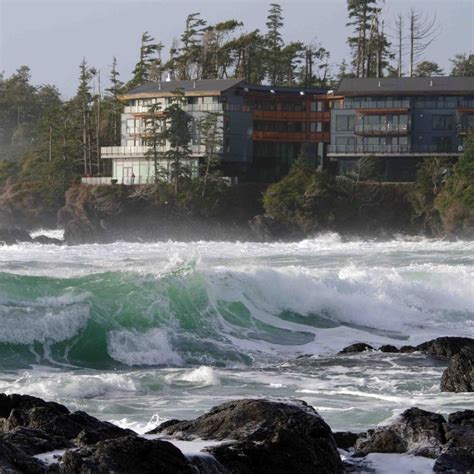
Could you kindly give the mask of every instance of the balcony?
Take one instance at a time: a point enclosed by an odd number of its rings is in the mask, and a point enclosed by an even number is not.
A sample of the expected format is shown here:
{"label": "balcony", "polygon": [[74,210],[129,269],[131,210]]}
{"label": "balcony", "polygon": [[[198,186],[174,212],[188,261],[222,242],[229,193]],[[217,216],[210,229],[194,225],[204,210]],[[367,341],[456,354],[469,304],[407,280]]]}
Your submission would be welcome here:
{"label": "balcony", "polygon": [[[186,104],[182,106],[183,110],[189,113],[194,112],[223,112],[223,104],[217,103],[213,103],[211,104]],[[125,114],[130,114],[145,115],[150,114],[150,110],[151,106],[139,105],[141,106],[127,106],[123,109]],[[164,115],[165,111],[165,108],[154,111],[155,115]]]}
{"label": "balcony", "polygon": [[343,101],[338,101],[334,102],[334,109],[364,109],[368,110],[372,109],[376,110],[377,109],[410,109],[410,99],[390,100],[377,100],[373,101],[355,100],[347,100],[347,99]]}
{"label": "balcony", "polygon": [[[103,159],[126,158],[144,158],[147,152],[153,148],[149,146],[117,146],[115,147],[101,147],[101,156]],[[190,148],[192,155],[200,156],[204,155],[206,150],[204,145],[192,145],[188,148]],[[170,147],[168,145],[164,146],[157,147],[159,153],[163,153],[170,150]]]}
{"label": "balcony", "polygon": [[285,142],[307,143],[330,142],[330,132],[291,132],[269,131],[254,131],[252,137],[254,141],[262,141]]}
{"label": "balcony", "polygon": [[408,134],[411,130],[411,124],[396,124],[388,123],[376,125],[365,124],[357,123],[355,126],[355,133],[359,135],[365,136],[380,135],[404,135]]}
{"label": "balcony", "polygon": [[384,156],[389,155],[393,156],[402,155],[418,156],[429,155],[445,155],[454,156],[462,154],[462,149],[458,149],[456,145],[418,145],[405,144],[401,145],[329,145],[328,156],[352,157],[353,156]]}
{"label": "balcony", "polygon": [[330,112],[326,111],[326,112],[284,111],[274,111],[254,109],[252,112],[252,115],[254,119],[278,121],[305,121],[326,122],[330,122]]}

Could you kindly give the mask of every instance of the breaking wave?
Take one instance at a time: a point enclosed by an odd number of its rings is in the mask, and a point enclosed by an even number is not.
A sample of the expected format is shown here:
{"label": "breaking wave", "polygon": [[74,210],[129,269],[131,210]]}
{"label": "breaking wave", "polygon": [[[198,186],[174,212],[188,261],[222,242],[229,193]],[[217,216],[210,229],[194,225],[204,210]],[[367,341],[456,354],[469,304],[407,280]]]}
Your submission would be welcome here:
{"label": "breaking wave", "polygon": [[[158,268],[152,269],[149,263],[115,271],[83,272],[83,261],[79,275],[70,272],[60,277],[25,274],[7,271],[0,274],[0,365],[6,368],[42,363],[95,368],[109,368],[125,366],[245,366],[280,360],[303,353],[324,354],[333,353],[354,341],[403,344],[416,343],[441,335],[474,335],[474,274],[471,262],[462,258],[452,262],[430,256],[430,262],[403,260],[392,252],[389,265],[375,254],[369,260],[340,257],[344,244],[336,239],[316,242],[320,250],[319,259],[310,264],[305,257],[294,258],[294,253],[309,252],[310,243],[286,244],[293,253],[291,258],[276,257],[263,246],[258,264],[242,261],[237,266],[218,255],[212,265],[194,257],[190,260],[172,257],[166,262],[154,262]],[[338,266],[328,263],[323,246],[337,248]],[[209,369],[199,368],[192,376],[217,383]]]}

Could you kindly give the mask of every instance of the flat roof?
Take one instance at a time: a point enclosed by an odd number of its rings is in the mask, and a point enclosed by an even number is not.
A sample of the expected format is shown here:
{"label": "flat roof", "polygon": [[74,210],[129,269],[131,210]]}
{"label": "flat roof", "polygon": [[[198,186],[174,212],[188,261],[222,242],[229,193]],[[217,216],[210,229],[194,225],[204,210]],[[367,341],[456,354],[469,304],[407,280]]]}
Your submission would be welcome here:
{"label": "flat roof", "polygon": [[121,96],[122,99],[146,97],[166,97],[172,95],[175,90],[180,89],[184,91],[185,95],[219,95],[223,92],[234,87],[243,82],[243,79],[213,79],[209,80],[189,80],[171,81],[149,82],[134,88],[130,90]]}
{"label": "flat roof", "polygon": [[409,95],[422,95],[427,94],[440,95],[474,95],[474,77],[403,77],[401,78],[345,78],[341,80],[336,90],[336,94],[347,96],[374,95],[394,95],[398,94]]}
{"label": "flat roof", "polygon": [[279,94],[284,93],[299,93],[303,92],[305,94],[320,94],[318,95],[327,94],[328,90],[323,88],[307,88],[302,86],[300,87],[291,86],[293,87],[280,86],[262,85],[248,84],[244,83],[239,85],[239,87],[247,91],[266,92],[272,93],[272,91]]}

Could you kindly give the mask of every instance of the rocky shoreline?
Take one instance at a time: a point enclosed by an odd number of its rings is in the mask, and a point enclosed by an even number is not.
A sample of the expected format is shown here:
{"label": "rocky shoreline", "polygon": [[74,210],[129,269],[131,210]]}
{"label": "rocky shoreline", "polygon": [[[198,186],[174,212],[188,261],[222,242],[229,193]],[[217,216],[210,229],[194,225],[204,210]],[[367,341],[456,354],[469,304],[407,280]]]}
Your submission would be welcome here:
{"label": "rocky shoreline", "polygon": [[[244,399],[228,402],[191,421],[168,420],[146,434],[141,436],[134,432],[94,418],[81,411],[71,412],[62,405],[26,395],[0,394],[0,473],[109,473],[165,473],[242,474],[246,473],[279,474],[295,471],[303,474],[315,473],[372,472],[364,461],[365,456],[374,453],[408,454],[434,460],[433,472],[470,473],[474,466],[474,409],[451,413],[446,421],[443,416],[414,407],[407,410],[389,425],[369,430],[364,433],[333,432],[318,413],[302,400],[286,401],[259,399]],[[198,446],[190,450],[186,447],[194,444]]]}
{"label": "rocky shoreline", "polygon": [[[376,472],[371,468],[370,457],[374,455],[406,455],[425,460],[435,472],[474,473],[474,410],[454,411],[446,418],[440,414],[413,407],[407,409],[387,425],[379,426],[362,433],[334,432],[314,408],[302,400],[258,399],[238,399],[219,405],[194,420],[168,420],[143,435],[97,419],[81,411],[72,412],[63,405],[27,395],[0,394],[0,473],[104,473],[108,472],[129,473],[161,473],[246,474],[250,473],[275,474],[292,472],[311,473]],[[416,346],[381,346],[380,351],[408,353],[421,352],[433,358],[450,358],[450,363],[442,377],[441,390],[470,392],[473,386],[472,354],[474,339],[458,337],[441,337]],[[356,357],[361,352],[377,350],[367,344],[356,343],[341,350],[339,357]],[[311,356],[303,356],[295,360],[295,364],[311,363]],[[467,365],[460,362],[469,357]],[[462,372],[466,366],[471,368],[466,372]]]}

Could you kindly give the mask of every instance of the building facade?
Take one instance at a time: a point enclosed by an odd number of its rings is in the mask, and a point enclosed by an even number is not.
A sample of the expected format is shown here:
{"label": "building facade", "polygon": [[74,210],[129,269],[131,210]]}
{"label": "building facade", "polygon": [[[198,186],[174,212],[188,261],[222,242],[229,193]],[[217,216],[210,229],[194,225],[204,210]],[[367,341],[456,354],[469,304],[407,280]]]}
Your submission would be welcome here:
{"label": "building facade", "polygon": [[[130,91],[120,98],[125,105],[121,120],[121,145],[101,148],[101,159],[111,160],[112,178],[87,178],[83,181],[93,184],[116,182],[126,184],[142,184],[155,182],[155,162],[150,159],[149,130],[150,117],[164,118],[166,109],[176,97],[176,89],[184,93],[182,109],[189,114],[192,140],[189,146],[191,153],[188,165],[194,174],[199,173],[199,165],[207,154],[201,124],[210,111],[217,115],[219,134],[216,148],[224,176],[236,177],[240,180],[272,182],[286,175],[295,159],[302,153],[314,161],[315,166],[322,166],[327,147],[330,142],[330,100],[324,89],[283,88],[247,85],[241,80],[213,80],[158,82],[145,84]],[[162,153],[169,150],[169,143],[161,143],[158,150]],[[161,169],[170,165],[163,160],[158,164]],[[162,126],[166,126],[166,120],[161,120]]]}
{"label": "building facade", "polygon": [[417,166],[422,158],[432,156],[441,156],[455,159],[461,155],[464,149],[464,141],[470,127],[474,127],[474,78],[436,77],[424,78],[391,78],[343,79],[335,92],[331,117],[331,144],[328,151],[328,159],[337,166],[337,173],[343,175],[353,171],[360,158],[371,156],[378,158],[383,164],[383,179],[390,181],[410,181],[415,178]]}

